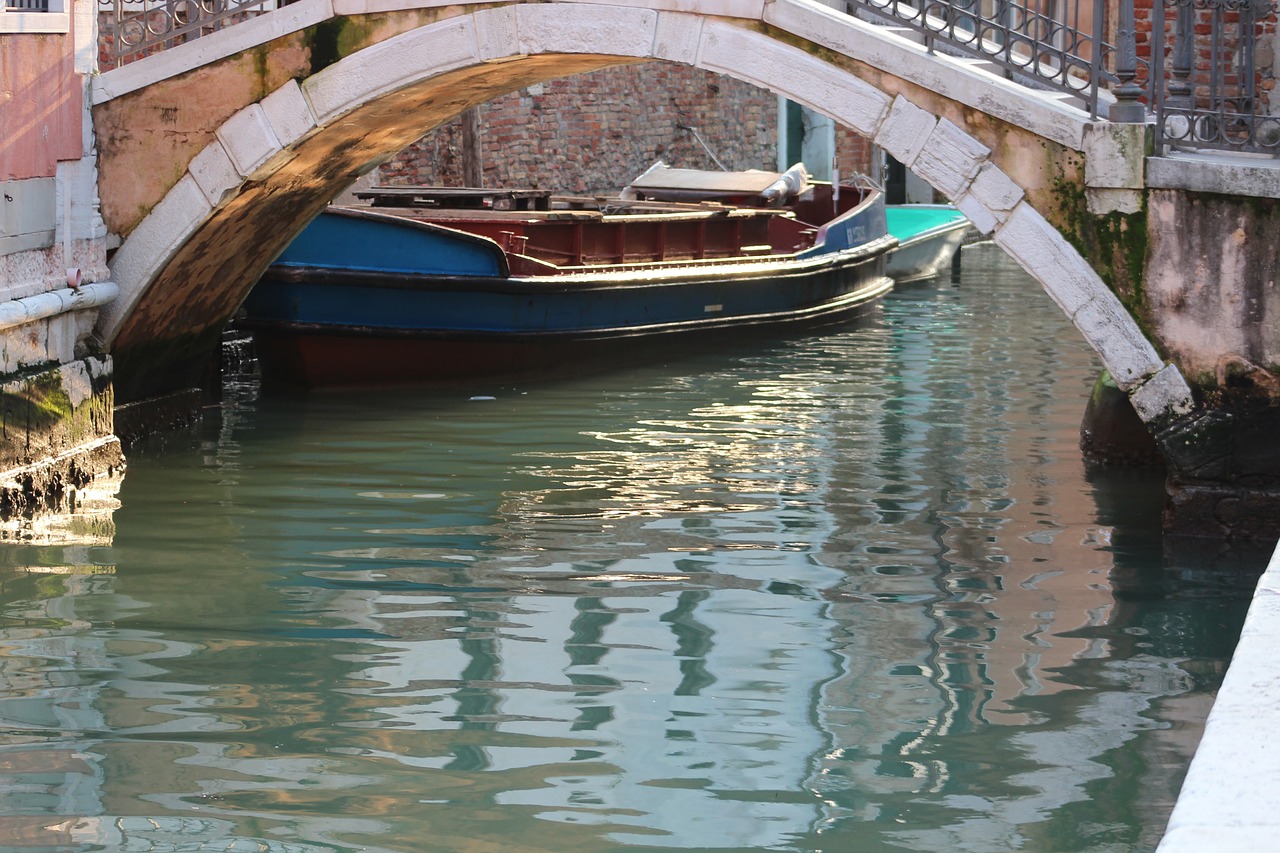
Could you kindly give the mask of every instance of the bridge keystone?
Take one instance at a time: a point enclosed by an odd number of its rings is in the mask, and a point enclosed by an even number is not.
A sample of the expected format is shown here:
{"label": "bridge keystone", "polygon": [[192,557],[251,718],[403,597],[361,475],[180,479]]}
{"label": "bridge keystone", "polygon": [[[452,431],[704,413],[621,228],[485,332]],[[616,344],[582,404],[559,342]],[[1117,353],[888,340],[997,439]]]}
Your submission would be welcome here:
{"label": "bridge keystone", "polygon": [[653,57],[691,65],[697,65],[703,37],[703,19],[697,16],[666,12],[659,14],[654,38]]}
{"label": "bridge keystone", "polygon": [[567,53],[601,53],[614,56],[651,57],[659,13],[653,10],[584,4],[582,8],[564,5],[538,8],[523,5],[516,7],[521,54]]}
{"label": "bridge keystone", "polygon": [[477,12],[474,18],[476,49],[476,57],[482,61],[506,60],[521,53],[520,47],[517,11],[516,7],[504,7]]}

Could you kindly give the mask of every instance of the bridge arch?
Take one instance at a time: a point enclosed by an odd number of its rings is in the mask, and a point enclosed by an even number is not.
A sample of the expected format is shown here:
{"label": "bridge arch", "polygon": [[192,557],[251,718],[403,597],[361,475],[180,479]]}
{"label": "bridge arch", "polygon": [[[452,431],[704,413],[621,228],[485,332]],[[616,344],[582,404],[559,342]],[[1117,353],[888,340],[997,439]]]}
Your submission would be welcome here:
{"label": "bridge arch", "polygon": [[[102,148],[104,218],[123,240],[110,265],[121,296],[100,314],[98,335],[119,360],[118,393],[126,401],[166,383],[166,374],[192,370],[261,272],[317,212],[352,181],[462,110],[532,83],[622,63],[659,60],[684,63],[744,80],[802,103],[870,138],[949,198],[1026,269],[1069,316],[1147,421],[1188,411],[1191,394],[1176,367],[1164,364],[1116,295],[1043,213],[1064,183],[1083,187],[1089,122],[1080,114],[1005,81],[970,70],[962,61],[928,55],[894,35],[806,0],[581,0],[474,5],[466,0],[346,0],[322,0],[305,0],[279,11],[299,23],[291,48],[306,54],[285,82],[264,87],[262,49],[235,27],[172,52],[181,72],[138,87],[146,60],[103,76],[95,91],[95,124]],[[248,62],[258,69],[258,86],[245,86],[245,103],[194,136],[208,143],[167,163],[113,162],[112,133],[125,133],[131,99],[163,104],[166,87],[176,104],[204,69],[220,63],[235,76]],[[113,209],[110,201],[116,184],[149,168],[170,176],[158,197]],[[317,61],[324,48],[336,62]]]}

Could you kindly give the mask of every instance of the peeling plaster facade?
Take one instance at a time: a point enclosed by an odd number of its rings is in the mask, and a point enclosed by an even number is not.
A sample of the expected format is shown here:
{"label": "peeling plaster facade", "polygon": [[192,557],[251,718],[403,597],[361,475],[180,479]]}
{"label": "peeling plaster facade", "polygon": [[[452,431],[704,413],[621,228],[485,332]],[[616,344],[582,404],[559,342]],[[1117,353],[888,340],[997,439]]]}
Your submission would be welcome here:
{"label": "peeling plaster facade", "polygon": [[111,359],[96,355],[91,336],[100,308],[118,294],[106,262],[106,229],[98,209],[96,158],[86,92],[96,56],[96,2],[77,0],[51,12],[0,11],[0,291],[0,415],[5,426],[0,441],[0,517],[28,513],[37,505],[55,510],[76,503],[76,493],[122,465],[119,443],[113,434]]}

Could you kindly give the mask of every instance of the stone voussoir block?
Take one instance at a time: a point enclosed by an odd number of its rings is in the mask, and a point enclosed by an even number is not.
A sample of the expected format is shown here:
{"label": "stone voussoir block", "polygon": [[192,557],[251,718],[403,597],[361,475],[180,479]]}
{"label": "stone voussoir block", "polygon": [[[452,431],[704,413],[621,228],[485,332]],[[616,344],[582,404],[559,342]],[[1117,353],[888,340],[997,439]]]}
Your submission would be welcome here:
{"label": "stone voussoir block", "polygon": [[937,123],[911,168],[916,174],[949,198],[955,199],[961,196],[984,164],[991,151],[988,147],[948,120],[942,119]]}
{"label": "stone voussoir block", "polygon": [[580,5],[539,5],[517,6],[517,15],[521,53],[533,55],[548,53],[594,53],[618,56],[647,57],[652,55],[658,13],[654,10],[586,4]]}
{"label": "stone voussoir block", "polygon": [[967,190],[967,194],[991,211],[997,220],[1001,222],[1005,221],[1016,206],[1025,196],[1025,192],[1002,170],[993,163],[987,162],[981,168]]}
{"label": "stone voussoir block", "polygon": [[298,83],[294,80],[290,80],[261,100],[261,106],[268,122],[280,144],[285,147],[292,146],[311,131],[317,127],[317,121]]}
{"label": "stone voussoir block", "polygon": [[211,207],[216,209],[235,195],[246,180],[220,140],[215,139],[193,158],[188,167],[188,172],[200,189]]}
{"label": "stone voussoir block", "polygon": [[1191,390],[1178,368],[1173,365],[1166,365],[1144,381],[1127,390],[1134,409],[1146,424],[1162,417],[1185,415],[1193,409],[1194,402]]}
{"label": "stone voussoir block", "polygon": [[131,233],[112,259],[110,266],[112,277],[119,287],[119,297],[102,307],[97,328],[104,342],[109,348],[119,327],[158,271],[185,241],[210,215],[213,209],[192,176],[188,174],[183,176]]}
{"label": "stone voussoir block", "polygon": [[322,125],[379,95],[401,88],[426,77],[478,63],[473,19],[468,15],[408,31],[353,54],[309,77],[302,83],[302,90],[318,122]]}
{"label": "stone voussoir block", "polygon": [[954,200],[955,205],[978,231],[985,235],[990,235],[1000,223],[993,213],[985,206],[966,193],[959,198]]}
{"label": "stone voussoir block", "polygon": [[478,11],[473,15],[477,58],[482,61],[500,60],[521,54],[520,47],[516,6]]}
{"label": "stone voussoir block", "polygon": [[910,169],[938,123],[938,118],[899,95],[895,97],[888,113],[874,138],[874,142]]}
{"label": "stone voussoir block", "polygon": [[283,148],[260,104],[254,103],[236,112],[217,129],[216,135],[240,174],[247,178],[252,176],[272,160]]}
{"label": "stone voussoir block", "polygon": [[1127,391],[1143,379],[1161,369],[1163,364],[1155,350],[1119,300],[1110,290],[1103,287],[1073,315],[1072,320],[1076,327],[1097,352],[1119,387]]}
{"label": "stone voussoir block", "polygon": [[670,12],[661,12],[658,17],[653,46],[653,57],[695,66],[698,62],[703,31],[703,21],[701,17]]}

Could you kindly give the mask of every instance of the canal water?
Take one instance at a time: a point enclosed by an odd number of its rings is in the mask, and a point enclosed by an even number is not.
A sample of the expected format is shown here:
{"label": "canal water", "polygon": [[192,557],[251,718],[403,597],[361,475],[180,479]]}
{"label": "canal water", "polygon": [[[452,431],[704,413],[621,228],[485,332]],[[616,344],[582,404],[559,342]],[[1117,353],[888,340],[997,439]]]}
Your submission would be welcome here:
{"label": "canal water", "polygon": [[1078,423],[1099,364],[1052,303],[995,248],[966,249],[963,277],[902,288],[866,323],[572,377],[435,389],[271,397],[237,385],[203,427],[133,447],[118,499],[77,522],[72,541],[43,537],[5,546],[0,574],[0,849],[18,851],[504,851],[1144,851],[1155,847],[1236,639],[1257,567],[1166,556],[1159,533],[1160,477],[1086,472],[1078,451]]}

